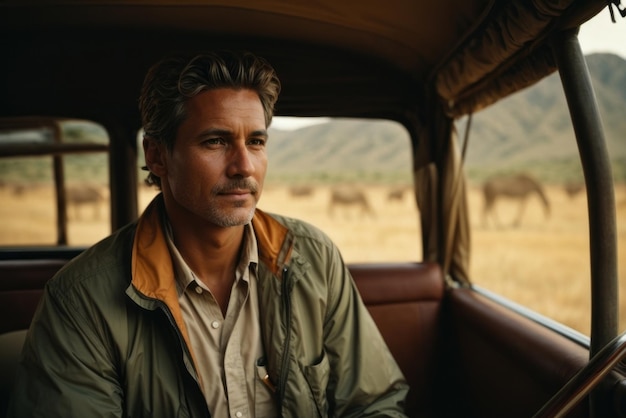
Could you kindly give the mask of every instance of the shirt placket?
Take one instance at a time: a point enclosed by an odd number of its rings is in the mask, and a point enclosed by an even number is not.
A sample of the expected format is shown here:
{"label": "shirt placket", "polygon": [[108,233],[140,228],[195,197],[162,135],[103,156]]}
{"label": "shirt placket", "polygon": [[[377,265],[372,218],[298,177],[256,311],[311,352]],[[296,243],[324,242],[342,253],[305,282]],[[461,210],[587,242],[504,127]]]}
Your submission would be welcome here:
{"label": "shirt placket", "polygon": [[249,293],[247,283],[240,279],[233,289],[236,297],[231,299],[231,302],[237,302],[229,306],[226,317],[226,320],[232,328],[226,341],[226,346],[224,350],[224,370],[225,374],[226,390],[231,418],[244,418],[251,417],[249,406],[249,400],[245,367],[241,351],[242,345],[242,341],[241,310],[244,305]]}

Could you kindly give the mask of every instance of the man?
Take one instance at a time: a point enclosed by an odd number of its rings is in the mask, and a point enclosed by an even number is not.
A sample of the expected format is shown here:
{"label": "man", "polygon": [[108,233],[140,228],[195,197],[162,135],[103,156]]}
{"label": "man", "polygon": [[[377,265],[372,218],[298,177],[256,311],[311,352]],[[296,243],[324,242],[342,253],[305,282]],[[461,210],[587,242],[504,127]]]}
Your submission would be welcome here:
{"label": "man", "polygon": [[256,210],[267,167],[266,142],[280,83],[272,67],[264,60],[249,53],[222,52],[162,60],[147,73],[140,99],[148,180],[162,190],[137,221],[90,248],[62,269],[50,282],[27,337],[9,416],[84,417],[328,417],[403,416],[403,405],[408,386],[363,304],[337,249],[321,231],[298,221]]}

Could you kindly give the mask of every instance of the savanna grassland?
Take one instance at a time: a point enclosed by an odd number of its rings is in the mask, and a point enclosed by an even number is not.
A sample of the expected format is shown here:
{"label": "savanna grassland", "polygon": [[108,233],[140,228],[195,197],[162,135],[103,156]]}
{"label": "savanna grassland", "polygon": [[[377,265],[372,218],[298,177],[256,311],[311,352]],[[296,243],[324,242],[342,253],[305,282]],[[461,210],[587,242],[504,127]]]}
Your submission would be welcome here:
{"label": "savanna grassland", "polygon": [[[546,189],[551,205],[550,213],[547,217],[538,200],[532,196],[528,201],[521,225],[517,227],[509,226],[520,206],[517,201],[500,201],[495,205],[502,226],[496,228],[492,218],[484,225],[482,217],[482,196],[479,189],[470,187],[469,197],[472,231],[472,258],[470,273],[475,283],[589,335],[590,289],[590,272],[587,212],[584,191],[571,198],[559,187],[553,186]],[[261,209],[301,218],[321,228],[336,242],[347,262],[412,261],[421,259],[420,235],[415,201],[410,193],[405,192],[401,200],[388,200],[389,186],[371,186],[364,190],[374,215],[364,213],[356,206],[336,207],[333,213],[329,213],[330,188],[326,186],[315,187],[311,195],[293,197],[286,186],[267,184],[259,205]],[[17,244],[54,244],[56,239],[54,200],[51,188],[41,187],[18,191],[6,187],[0,189],[0,245]],[[72,245],[91,244],[109,233],[109,221],[105,188],[101,203],[69,207],[69,240]],[[626,326],[626,188],[616,188],[618,254],[621,301],[620,306],[620,331]],[[156,192],[142,188],[139,205],[142,209]]]}
{"label": "savanna grassland", "polygon": [[[519,201],[503,200],[497,202],[496,209],[501,224],[498,228],[490,216],[484,225],[482,214],[483,200],[480,188],[470,187],[468,199],[471,213],[472,239],[472,254],[470,274],[475,283],[569,326],[586,335],[590,333],[590,272],[587,209],[584,191],[571,198],[558,186],[545,188],[551,205],[548,217],[536,197],[529,197],[519,228],[510,225],[519,211]],[[420,237],[415,201],[407,192],[402,201],[387,200],[388,187],[369,187],[367,196],[376,216],[361,215],[359,208],[353,207],[342,212],[337,208],[333,217],[328,215],[329,188],[318,188],[311,197],[291,198],[284,188],[269,189],[263,197],[261,207],[269,210],[293,214],[318,226],[330,235],[338,245],[347,261],[401,261],[421,259]],[[626,294],[626,221],[626,188],[618,188],[616,192],[618,232],[618,251],[620,294]],[[622,297],[620,305],[620,329],[626,328],[626,297]]]}

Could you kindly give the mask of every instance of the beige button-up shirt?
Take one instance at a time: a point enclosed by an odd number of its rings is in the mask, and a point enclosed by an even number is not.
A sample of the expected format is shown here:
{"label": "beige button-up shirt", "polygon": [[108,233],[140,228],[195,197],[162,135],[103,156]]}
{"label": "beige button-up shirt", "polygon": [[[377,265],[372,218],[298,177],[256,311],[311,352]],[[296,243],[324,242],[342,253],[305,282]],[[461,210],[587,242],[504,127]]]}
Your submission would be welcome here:
{"label": "beige button-up shirt", "polygon": [[189,267],[175,246],[169,222],[165,221],[166,238],[172,257],[176,278],[179,301],[197,364],[197,371],[200,376],[203,392],[209,409],[213,417],[252,418],[268,418],[277,416],[276,407],[272,392],[262,379],[266,375],[262,359],[264,355],[260,332],[260,326],[257,290],[257,274],[258,250],[253,228],[251,224],[245,226],[243,246],[225,317],[208,287],[200,281]]}

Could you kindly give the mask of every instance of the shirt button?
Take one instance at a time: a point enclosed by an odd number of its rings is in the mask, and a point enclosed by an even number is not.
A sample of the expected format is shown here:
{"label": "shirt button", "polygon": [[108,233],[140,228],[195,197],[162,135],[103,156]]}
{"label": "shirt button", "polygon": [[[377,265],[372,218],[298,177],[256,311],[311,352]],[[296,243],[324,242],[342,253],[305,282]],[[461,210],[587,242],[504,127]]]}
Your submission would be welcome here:
{"label": "shirt button", "polygon": [[197,294],[201,294],[203,293],[203,289],[199,286],[197,286],[196,285],[195,290]]}
{"label": "shirt button", "polygon": [[[220,324],[218,321],[214,321],[211,323],[211,327],[215,329],[219,328]],[[237,415],[237,416],[241,416],[242,415]],[[240,414],[240,412],[238,413]]]}
{"label": "shirt button", "polygon": [[236,414],[235,414],[237,418],[241,418],[243,415],[243,413],[241,412],[236,412]]}

